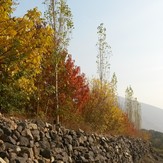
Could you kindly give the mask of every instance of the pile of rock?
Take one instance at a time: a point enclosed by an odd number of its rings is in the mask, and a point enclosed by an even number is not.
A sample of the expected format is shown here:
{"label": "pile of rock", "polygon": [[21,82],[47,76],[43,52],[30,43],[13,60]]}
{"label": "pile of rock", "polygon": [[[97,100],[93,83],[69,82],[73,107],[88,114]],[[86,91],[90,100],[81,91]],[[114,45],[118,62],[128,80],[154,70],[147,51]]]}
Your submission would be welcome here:
{"label": "pile of rock", "polygon": [[155,159],[159,159],[154,155],[150,144],[139,139],[129,138],[122,136],[113,136],[105,137],[94,134],[91,135],[86,133],[80,129],[78,131],[70,130],[58,125],[52,125],[48,123],[45,123],[39,120],[19,120],[15,118],[6,118],[2,116],[0,118],[0,163],[7,163],[11,162],[16,163],[73,163],[124,163],[132,163],[141,162],[144,156],[150,159],[157,160]]}

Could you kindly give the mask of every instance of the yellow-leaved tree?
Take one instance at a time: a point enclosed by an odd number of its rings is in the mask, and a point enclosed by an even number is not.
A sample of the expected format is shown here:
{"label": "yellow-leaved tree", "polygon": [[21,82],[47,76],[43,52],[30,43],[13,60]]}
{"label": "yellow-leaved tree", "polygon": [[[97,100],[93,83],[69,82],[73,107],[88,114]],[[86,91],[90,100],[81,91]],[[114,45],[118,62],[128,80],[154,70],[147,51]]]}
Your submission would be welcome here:
{"label": "yellow-leaved tree", "polygon": [[29,10],[22,18],[11,17],[12,9],[12,1],[8,0],[9,1],[2,1],[0,7],[1,5],[1,13],[0,24],[1,22],[0,31],[0,72],[1,70],[0,77],[1,75],[0,84],[0,90],[1,96],[0,101],[1,107],[0,105],[1,110],[6,111],[13,109],[19,108],[19,106],[25,108],[37,89],[38,89],[35,83],[37,79],[37,75],[40,74],[43,68],[42,66],[46,55],[48,55],[48,50],[54,46],[53,41],[52,34],[53,36],[53,31],[50,27],[46,25],[41,17],[41,13],[35,8],[33,10]]}
{"label": "yellow-leaved tree", "polygon": [[120,133],[122,129],[123,121],[123,114],[122,110],[120,110],[118,106],[118,102],[113,91],[113,87],[109,83],[105,82],[105,84],[103,81],[103,87],[101,87],[101,81],[98,79],[93,79],[90,84],[90,97],[86,106],[84,110],[84,116],[86,123],[90,124],[93,129],[93,130],[101,132]]}

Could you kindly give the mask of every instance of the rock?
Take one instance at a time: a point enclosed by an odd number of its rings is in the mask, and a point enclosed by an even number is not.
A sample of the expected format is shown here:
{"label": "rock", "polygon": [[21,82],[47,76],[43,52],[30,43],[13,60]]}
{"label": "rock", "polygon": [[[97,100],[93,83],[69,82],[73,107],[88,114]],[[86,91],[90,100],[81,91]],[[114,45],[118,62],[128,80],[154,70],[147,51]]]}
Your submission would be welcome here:
{"label": "rock", "polygon": [[49,132],[46,132],[45,134],[46,138],[51,139]]}
{"label": "rock", "polygon": [[63,160],[63,156],[61,154],[57,154],[55,157],[56,161],[57,160],[63,161],[62,158]]}
{"label": "rock", "polygon": [[32,148],[25,147],[21,147],[21,152],[19,152],[20,157],[21,156],[25,156],[23,155],[26,154],[29,156],[26,158],[30,157],[28,158],[34,159],[34,153]]}
{"label": "rock", "polygon": [[8,142],[15,145],[16,143],[16,141],[13,137],[9,136],[8,138]]}
{"label": "rock", "polygon": [[34,119],[32,122],[36,124],[37,124],[38,127],[41,131],[44,127],[45,129],[45,123],[40,119]]}
{"label": "rock", "polygon": [[10,163],[9,159],[6,157],[3,159],[6,163]]}
{"label": "rock", "polygon": [[46,149],[50,149],[50,144],[45,138],[43,141],[39,141],[39,144],[40,148]]}
{"label": "rock", "polygon": [[22,136],[21,135],[19,139],[20,145],[21,146],[25,146],[26,147],[30,145],[29,143],[29,139],[26,137]]}
{"label": "rock", "polygon": [[26,128],[21,131],[21,136],[27,137],[27,132]]}
{"label": "rock", "polygon": [[46,122],[45,125],[47,129],[48,127],[51,131],[52,128],[52,125],[51,124]]}
{"label": "rock", "polygon": [[73,139],[71,135],[65,135],[63,138],[64,144],[72,144]]}
{"label": "rock", "polygon": [[10,160],[15,160],[13,159],[17,158],[17,154],[14,152],[9,152],[9,156]]}
{"label": "rock", "polygon": [[88,142],[91,144],[93,144],[94,140],[91,135],[90,137],[89,135],[88,140]]}
{"label": "rock", "polygon": [[80,129],[76,131],[68,129],[60,125],[52,125],[49,123],[45,123],[42,121],[37,119],[35,120],[19,120],[13,118],[9,119],[2,116],[0,119],[0,162],[13,163],[25,162],[30,163],[65,163],[63,162],[71,163],[75,162],[80,163],[86,162],[99,163],[107,162],[118,163],[147,163],[145,162],[154,163],[162,163],[163,159],[154,151],[149,143],[139,139],[122,136],[110,136],[106,137],[95,134],[88,134]]}
{"label": "rock", "polygon": [[62,148],[55,148],[54,152],[55,150],[55,153],[59,154],[57,153],[62,153]]}
{"label": "rock", "polygon": [[4,132],[0,127],[0,138],[4,133]]}
{"label": "rock", "polygon": [[42,141],[44,137],[45,139],[45,133],[42,131],[40,131],[40,138]]}
{"label": "rock", "polygon": [[28,126],[29,129],[32,130],[30,129],[37,130],[38,128],[37,124],[33,123],[30,123]]}
{"label": "rock", "polygon": [[17,130],[14,130],[13,133],[13,137],[17,139],[19,139],[21,135],[20,134]]}
{"label": "rock", "polygon": [[29,146],[30,148],[34,147],[34,141],[32,140],[29,141]]}
{"label": "rock", "polygon": [[35,158],[37,158],[38,160],[40,152],[40,148],[39,148],[35,146],[33,147],[33,151]]}
{"label": "rock", "polygon": [[42,157],[49,159],[51,158],[51,154],[50,150],[46,149],[41,149],[40,154],[41,156],[42,154]]}
{"label": "rock", "polygon": [[34,141],[39,141],[40,139],[40,134],[39,130],[31,130],[31,132],[33,136],[33,138],[36,140]]}
{"label": "rock", "polygon": [[8,153],[6,152],[8,151],[1,151],[0,153],[0,157],[3,158],[9,157]]}
{"label": "rock", "polygon": [[26,128],[26,123],[24,122],[20,122],[20,124],[19,122],[17,126],[17,130],[20,134],[22,131],[23,130]]}
{"label": "rock", "polygon": [[12,130],[7,126],[4,126],[3,128],[4,134],[10,136],[12,134]]}
{"label": "rock", "polygon": [[15,149],[15,145],[12,144],[7,142],[4,142],[5,146],[6,151],[7,150],[11,149]]}
{"label": "rock", "polygon": [[1,139],[0,142],[0,152],[4,151],[5,149],[5,145],[3,141]]}
{"label": "rock", "polygon": [[31,140],[35,139],[34,138],[32,134],[30,129],[26,129],[26,133],[27,137]]}
{"label": "rock", "polygon": [[12,120],[10,124],[10,126],[11,130],[15,130],[17,128],[17,124]]}
{"label": "rock", "polygon": [[6,163],[6,161],[4,161],[0,156],[0,163]]}
{"label": "rock", "polygon": [[27,159],[23,157],[17,157],[17,159],[16,157],[14,161],[17,163],[26,163],[27,161]]}
{"label": "rock", "polygon": [[22,149],[18,146],[15,147],[17,148],[15,148],[17,153],[19,153],[21,150]]}
{"label": "rock", "polygon": [[72,153],[73,149],[72,145],[70,144],[68,144],[68,149],[69,153]]}

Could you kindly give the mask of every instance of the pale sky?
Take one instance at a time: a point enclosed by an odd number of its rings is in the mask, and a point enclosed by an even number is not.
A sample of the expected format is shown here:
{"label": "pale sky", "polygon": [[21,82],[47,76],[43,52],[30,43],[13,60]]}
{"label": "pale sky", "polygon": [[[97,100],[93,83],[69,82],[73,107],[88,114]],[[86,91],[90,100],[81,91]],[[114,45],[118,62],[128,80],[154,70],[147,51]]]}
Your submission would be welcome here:
{"label": "pale sky", "polygon": [[[97,54],[97,50],[96,46],[97,40],[97,26],[101,23],[103,23],[107,30],[107,41],[112,48],[113,55],[110,60],[111,68],[111,74],[115,72],[118,79],[118,95],[125,97],[125,90],[127,86],[131,85],[134,91],[134,96],[138,98],[139,101],[159,107],[163,108],[163,66],[163,0],[137,0],[133,1],[129,0],[67,0],[68,4],[72,11],[75,28],[73,32],[72,39],[70,43],[69,51],[72,55],[75,62],[88,77],[96,76],[97,72],[96,58]],[[41,5],[42,0],[22,0],[15,14],[18,16],[22,16],[26,10],[37,6],[42,12],[45,6]]]}

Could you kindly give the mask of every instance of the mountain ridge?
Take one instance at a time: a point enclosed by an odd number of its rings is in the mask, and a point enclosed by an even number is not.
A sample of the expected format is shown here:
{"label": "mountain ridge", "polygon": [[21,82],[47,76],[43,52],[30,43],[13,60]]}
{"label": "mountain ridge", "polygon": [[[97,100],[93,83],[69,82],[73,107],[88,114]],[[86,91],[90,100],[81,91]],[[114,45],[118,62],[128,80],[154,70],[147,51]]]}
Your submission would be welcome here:
{"label": "mountain ridge", "polygon": [[[152,105],[141,102],[140,105],[141,103],[141,114],[142,120],[141,125],[142,123],[142,129],[153,130],[161,132],[163,132],[163,109],[160,108]],[[124,109],[125,99],[124,97],[118,97],[118,100],[120,105],[122,109]]]}

